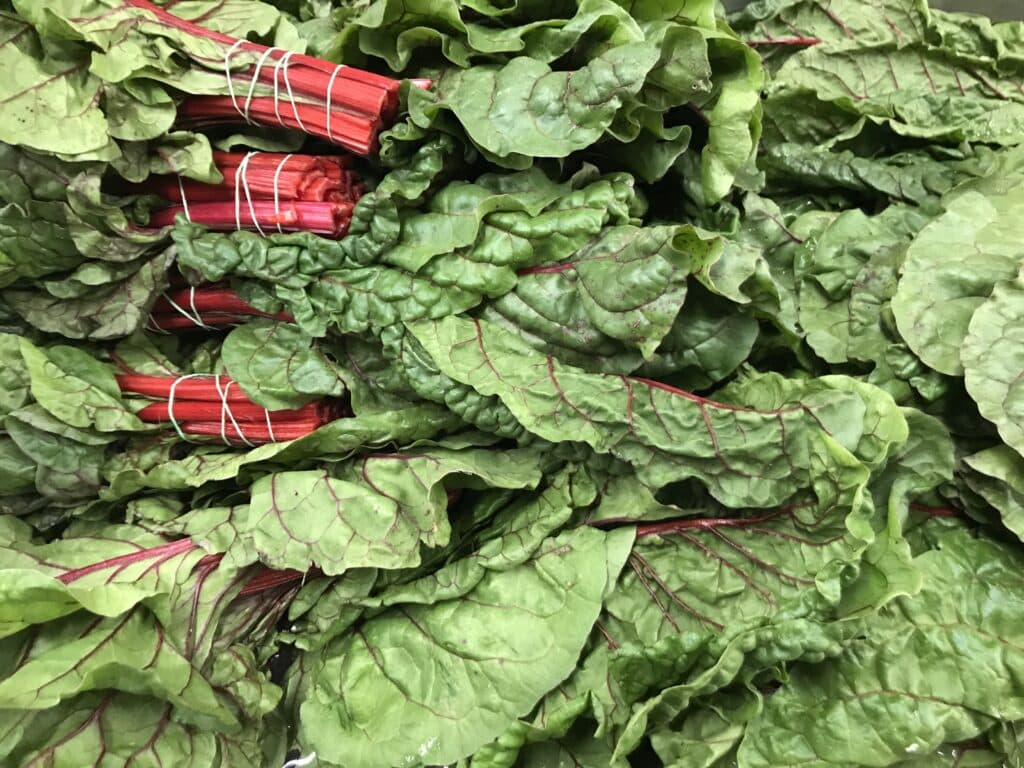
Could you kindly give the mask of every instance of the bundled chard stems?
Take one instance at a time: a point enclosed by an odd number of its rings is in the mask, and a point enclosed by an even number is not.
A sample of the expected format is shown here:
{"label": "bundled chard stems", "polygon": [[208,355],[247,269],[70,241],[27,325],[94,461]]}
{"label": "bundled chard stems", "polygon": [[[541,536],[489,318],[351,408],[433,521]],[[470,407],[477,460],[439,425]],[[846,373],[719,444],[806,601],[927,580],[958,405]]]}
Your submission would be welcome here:
{"label": "bundled chard stems", "polygon": [[[400,81],[344,65],[338,65],[315,58],[234,38],[184,20],[145,0],[128,0],[127,5],[147,11],[161,24],[222,44],[224,48],[224,71],[229,91],[228,96],[190,96],[179,107],[178,121],[181,126],[192,128],[242,121],[251,125],[286,127],[328,140],[360,155],[367,155],[375,151],[378,133],[393,119],[398,106],[398,92]],[[239,70],[235,62],[238,54],[256,55],[255,63]],[[429,87],[429,81],[417,81],[417,85]],[[257,93],[258,87],[273,94]]]}
{"label": "bundled chard stems", "polygon": [[156,300],[147,325],[150,330],[164,333],[181,330],[213,330],[238,325],[252,318],[268,318],[290,323],[294,319],[288,312],[270,313],[264,312],[254,307],[225,285],[208,285],[200,287],[177,287],[167,291]]}
{"label": "bundled chard stems", "polygon": [[122,185],[122,191],[139,194],[151,194],[164,198],[168,204],[151,214],[151,227],[171,226],[180,213],[188,220],[216,231],[252,230],[259,233],[304,231],[331,238],[341,238],[348,231],[353,209],[364,189],[356,174],[348,168],[349,160],[345,157],[250,152],[246,153],[215,153],[214,158],[224,180],[218,184],[207,184],[178,177],[162,176],[154,177],[139,185]]}
{"label": "bundled chard stems", "polygon": [[117,376],[117,384],[125,395],[140,395],[155,401],[136,414],[145,423],[170,424],[182,440],[190,441],[194,438],[218,438],[226,445],[254,446],[297,439],[310,433],[341,415],[341,409],[337,403],[326,400],[315,401],[297,409],[283,410],[269,410],[251,401],[229,376],[220,375],[153,376],[128,373]]}

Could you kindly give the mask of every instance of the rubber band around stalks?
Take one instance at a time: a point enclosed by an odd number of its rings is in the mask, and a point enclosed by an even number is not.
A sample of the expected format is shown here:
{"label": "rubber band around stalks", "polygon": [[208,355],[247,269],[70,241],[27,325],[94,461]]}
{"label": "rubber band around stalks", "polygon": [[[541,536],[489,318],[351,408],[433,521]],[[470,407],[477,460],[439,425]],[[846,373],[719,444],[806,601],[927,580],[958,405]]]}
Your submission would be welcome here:
{"label": "rubber band around stalks", "polygon": [[177,177],[177,181],[182,202],[183,211],[188,222],[192,224],[192,219],[187,199],[183,180],[180,174]]}
{"label": "rubber band around stalks", "polygon": [[336,143],[332,131],[332,104],[333,88],[336,78],[344,65],[339,65],[334,70],[328,83],[326,97],[326,131],[328,140],[332,143]]}
{"label": "rubber band around stalks", "polygon": [[257,125],[251,119],[249,115],[259,75],[266,60],[271,54],[277,51],[284,53],[283,49],[273,47],[269,47],[261,56],[257,61],[254,70],[246,97],[244,108],[241,114],[246,123],[250,125]]}
{"label": "rubber band around stalks", "polygon": [[172,382],[168,394],[168,418],[180,439],[186,442],[196,442],[189,438],[181,428],[174,415],[174,406],[176,391],[180,383],[186,380],[196,378],[200,378],[202,374],[189,374],[177,378]]}
{"label": "rubber band around stalks", "polygon": [[304,133],[309,133],[302,121],[290,82],[288,70],[294,52],[288,51],[282,57],[278,59],[274,69],[274,111],[280,125],[286,127],[280,115],[280,100],[279,77],[282,72],[285,85],[292,108],[293,115],[299,129]]}
{"label": "rubber band around stalks", "polygon": [[[232,410],[230,400],[230,389],[236,382],[230,378],[226,384],[222,384],[222,374],[213,375],[214,385],[221,404],[220,427],[220,436],[225,445],[234,445],[232,438],[228,436],[227,430],[229,422],[237,435],[237,439],[249,448],[253,448],[257,445],[246,436],[241,424],[235,416]],[[172,383],[168,392],[167,407],[167,417],[180,439],[186,442],[197,442],[189,437],[175,416],[174,411],[177,387],[184,381],[191,379],[208,377],[210,374],[188,374],[176,378]],[[274,443],[278,442],[274,432],[270,411],[264,408],[265,419],[268,431],[269,442]]]}
{"label": "rubber band around stalks", "polygon": [[[230,380],[225,387],[221,387],[221,377],[218,373],[215,377],[214,383],[222,404],[220,424],[221,424],[221,437],[226,445],[232,445],[226,433],[227,421],[229,419],[239,438],[247,447],[255,447],[255,444],[250,441],[245,435],[239,423],[231,410],[229,403],[228,396],[231,386],[235,384],[234,380]],[[267,421],[269,427],[270,421],[269,412],[267,412]],[[271,442],[276,442],[271,431]]]}
{"label": "rubber band around stalks", "polygon": [[[248,208],[254,226],[257,232],[262,236],[266,235],[259,223],[248,182],[247,176],[248,166],[251,159],[258,152],[248,152],[239,164],[235,176],[235,196],[234,205],[236,229],[240,231],[243,229],[241,219],[241,192],[244,188]],[[275,211],[280,222],[279,210]]]}
{"label": "rubber band around stalks", "polygon": [[242,46],[244,41],[238,38],[227,50],[224,57],[225,73],[229,94],[233,105],[244,118],[244,114],[239,107],[234,88],[234,82],[231,74],[230,59],[238,49]]}
{"label": "rubber band around stalks", "polygon": [[164,293],[163,297],[176,311],[199,327],[206,330],[215,330],[216,328],[203,322],[202,316],[195,304],[196,290],[195,286],[189,286],[189,301],[191,313],[171,298],[168,294]]}

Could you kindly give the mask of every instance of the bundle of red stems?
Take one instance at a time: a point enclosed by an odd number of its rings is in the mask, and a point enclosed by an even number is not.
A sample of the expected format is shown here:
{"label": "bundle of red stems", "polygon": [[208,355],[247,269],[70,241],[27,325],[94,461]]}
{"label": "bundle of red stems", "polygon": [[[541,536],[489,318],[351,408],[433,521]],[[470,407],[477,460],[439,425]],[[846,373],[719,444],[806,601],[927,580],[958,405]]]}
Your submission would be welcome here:
{"label": "bundle of red stems", "polygon": [[[187,98],[179,110],[179,123],[190,127],[243,120],[251,124],[289,127],[329,140],[359,154],[369,154],[376,146],[377,133],[393,119],[398,106],[399,81],[362,70],[275,48],[271,48],[210,30],[176,16],[146,0],[126,0],[128,5],[150,12],[156,23],[225,45],[224,66],[230,96],[195,96]],[[254,59],[253,64],[243,70],[233,71],[231,58],[240,53]],[[272,92],[273,96],[255,94],[258,85]],[[429,81],[416,81],[418,86],[429,87]]]}
{"label": "bundle of red stems", "polygon": [[294,319],[289,313],[281,312],[275,314],[264,312],[254,307],[229,288],[219,283],[198,288],[192,287],[175,288],[164,293],[155,303],[151,313],[149,326],[152,331],[167,332],[177,330],[200,329],[208,330],[240,324],[253,317],[269,318],[289,323]]}
{"label": "bundle of red stems", "polygon": [[230,377],[223,375],[156,376],[129,373],[116,376],[122,393],[140,395],[155,401],[141,409],[136,415],[146,423],[170,423],[183,440],[194,436],[219,438],[228,445],[255,445],[299,439],[344,414],[338,402],[325,399],[313,402],[297,409],[271,411],[251,401]]}
{"label": "bundle of red stems", "polygon": [[214,230],[254,230],[262,234],[269,232],[304,231],[335,238],[341,237],[347,232],[354,206],[365,189],[356,175],[349,167],[348,157],[261,153],[219,153],[214,153],[214,160],[223,177],[222,183],[210,184],[168,176],[157,176],[137,185],[121,184],[115,191],[124,194],[153,194],[168,200],[168,206],[153,212],[150,218],[150,227],[172,226],[177,215],[182,212],[188,220]]}
{"label": "bundle of red stems", "polygon": [[188,220],[217,231],[256,230],[262,234],[272,231],[303,231],[339,239],[347,232],[354,206],[350,203],[283,201],[279,203],[268,201],[249,201],[246,205],[236,206],[229,202],[175,205],[155,211],[150,217],[150,225],[154,227],[172,226],[178,213],[184,213]]}
{"label": "bundle of red stems", "polygon": [[[295,101],[284,107],[275,97],[256,97],[244,100],[243,112],[254,124],[262,126],[279,126],[326,138],[354,153],[365,156],[372,154],[376,149],[380,127],[370,118],[335,111],[330,113],[321,105]],[[239,100],[230,96],[189,96],[179,106],[176,119],[180,127],[195,130],[239,121]]]}
{"label": "bundle of red stems", "polygon": [[351,170],[351,158],[346,155],[319,156],[299,154],[213,152],[213,161],[224,179],[218,183],[206,183],[174,176],[154,176],[139,184],[121,184],[116,191],[120,194],[151,194],[176,203],[223,202],[234,198],[236,187],[253,200],[269,200],[321,202],[357,202],[365,190],[357,174]]}

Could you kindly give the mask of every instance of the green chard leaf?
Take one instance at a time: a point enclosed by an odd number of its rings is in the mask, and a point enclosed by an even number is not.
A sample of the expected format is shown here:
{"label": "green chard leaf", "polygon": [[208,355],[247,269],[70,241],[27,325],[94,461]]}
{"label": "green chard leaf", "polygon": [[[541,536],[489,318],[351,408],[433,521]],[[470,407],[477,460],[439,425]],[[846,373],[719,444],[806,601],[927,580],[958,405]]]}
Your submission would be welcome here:
{"label": "green chard leaf", "polygon": [[968,486],[999,512],[1004,526],[1024,541],[1024,457],[1006,445],[984,450],[963,458],[963,462],[967,469],[964,478]]}
{"label": "green chard leaf", "polygon": [[835,662],[820,667],[798,666],[791,670],[787,685],[767,700],[762,714],[750,723],[738,753],[739,764],[750,768],[814,763],[822,765],[895,765],[915,754],[927,754],[946,742],[966,741],[986,731],[999,719],[1018,720],[1023,702],[1016,682],[1022,661],[1018,637],[1024,597],[1018,552],[994,542],[975,539],[961,527],[938,532],[939,548],[921,554],[915,561],[924,578],[924,590],[914,598],[901,598],[867,624],[865,636],[852,642]]}
{"label": "green chard leaf", "polygon": [[[546,540],[527,561],[506,569],[488,571],[464,599],[446,600],[430,605],[397,606],[365,622],[361,627],[325,650],[311,692],[302,704],[302,742],[327,759],[356,766],[409,762],[448,763],[472,753],[533,707],[541,696],[569,675],[598,614],[609,576],[613,578],[627,553],[631,537],[624,534],[605,534],[593,529],[582,529]],[[405,725],[399,735],[386,724],[400,719]]]}
{"label": "green chard leaf", "polygon": [[964,375],[960,354],[973,315],[989,296],[997,282],[1014,278],[1021,266],[1022,249],[1017,233],[1017,223],[1024,210],[1024,198],[1016,188],[1001,194],[986,195],[972,189],[961,193],[948,203],[945,213],[923,229],[907,250],[906,261],[891,306],[900,333],[917,356],[931,368],[948,375]]}
{"label": "green chard leaf", "polygon": [[1015,280],[996,284],[990,297],[980,305],[971,318],[961,352],[967,390],[977,404],[981,414],[996,425],[1003,440],[1020,454],[1024,455],[1024,391],[1020,383],[1024,373],[1024,353],[1021,346],[1024,331],[1024,282],[1020,276]]}
{"label": "green chard leaf", "polygon": [[484,450],[453,451],[435,449],[397,454],[368,455],[341,466],[335,475],[322,471],[296,471],[271,474],[257,481],[252,488],[252,498],[242,530],[243,537],[251,536],[259,558],[273,567],[305,570],[314,565],[327,574],[339,574],[353,568],[407,568],[420,564],[420,542],[429,547],[446,546],[450,535],[444,479],[451,475],[473,477],[488,486],[510,488],[530,487],[539,481],[538,457],[531,451],[501,453]]}
{"label": "green chard leaf", "polygon": [[235,328],[225,339],[221,350],[226,371],[251,400],[269,409],[297,408],[322,396],[341,396],[344,392],[344,386],[337,370],[309,336],[295,325],[267,320],[256,320]]}
{"label": "green chard leaf", "polygon": [[[882,413],[891,408],[891,399],[870,387],[857,394],[839,378],[808,384],[765,378],[756,380],[761,390],[749,385],[734,392],[741,400],[717,402],[646,379],[586,373],[535,351],[517,337],[485,322],[451,318],[439,322],[417,324],[410,329],[444,374],[487,397],[497,397],[529,432],[549,441],[581,441],[599,452],[610,453],[632,464],[644,482],[655,487],[690,477],[701,479],[715,497],[727,504],[770,507],[811,486],[813,456],[827,457],[834,449],[860,451],[865,398]],[[883,446],[902,442],[906,433],[902,417],[894,414],[886,417],[892,431]],[[742,400],[755,394],[762,402]]]}

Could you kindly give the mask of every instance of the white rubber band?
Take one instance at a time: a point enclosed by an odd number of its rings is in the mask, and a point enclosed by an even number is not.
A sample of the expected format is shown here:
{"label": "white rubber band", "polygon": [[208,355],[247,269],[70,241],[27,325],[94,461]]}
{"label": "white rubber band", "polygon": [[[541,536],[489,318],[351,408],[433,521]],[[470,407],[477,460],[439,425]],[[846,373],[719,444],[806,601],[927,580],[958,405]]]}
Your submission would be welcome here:
{"label": "white rubber band", "polygon": [[[292,107],[293,113],[300,130],[305,133],[308,133],[303,124],[300,116],[298,112],[297,106],[291,86],[288,72],[288,68],[291,58],[294,54],[294,51],[289,51],[278,61],[283,67],[284,82]],[[275,85],[276,83],[276,72],[275,74]]]}
{"label": "white rubber band", "polygon": [[268,433],[269,439],[271,443],[276,443],[277,441],[273,431],[273,427],[269,410],[265,409],[266,425],[267,423]]}
{"label": "white rubber band", "polygon": [[273,85],[273,96],[275,117],[280,126],[286,127],[280,113],[279,73],[283,63],[286,59],[286,56],[277,60],[274,68]]}
{"label": "white rubber band", "polygon": [[173,308],[196,325],[204,329],[212,330],[214,326],[209,326],[202,321],[201,315],[195,305],[195,287],[190,287],[189,294],[191,313],[173,300],[165,292],[164,297]]}
{"label": "white rubber band", "polygon": [[189,208],[186,195],[183,181],[181,175],[177,175],[177,181],[181,197],[182,205],[186,218],[189,223],[192,223],[192,219]]}
{"label": "white rubber band", "polygon": [[281,768],[306,768],[311,765],[316,758],[316,751],[306,756],[289,761]]}
{"label": "white rubber band", "polygon": [[241,210],[241,192],[244,187],[247,204],[255,228],[262,237],[266,234],[259,224],[247,179],[247,172],[249,161],[258,152],[248,152],[236,168],[235,191],[235,217],[237,230],[243,230],[240,216]]}
{"label": "white rubber band", "polygon": [[238,103],[234,89],[234,85],[230,65],[230,60],[232,56],[244,42],[242,39],[237,39],[226,52],[224,60],[225,70],[225,75],[227,82],[230,97],[233,105],[238,112],[244,116],[244,114]]}
{"label": "white rubber band", "polygon": [[176,378],[172,383],[168,395],[168,418],[180,439],[186,442],[193,442],[183,431],[174,416],[174,405],[176,389],[181,382],[190,379],[201,377],[201,374],[190,374]]}
{"label": "white rubber band", "polygon": [[260,72],[268,57],[275,51],[282,51],[282,49],[271,47],[266,50],[257,61],[249,87],[246,98],[242,115],[248,125],[256,125],[249,116],[252,101]]}
{"label": "white rubber band", "polygon": [[335,143],[331,127],[332,113],[332,102],[333,86],[336,78],[344,65],[338,65],[332,74],[327,87],[326,102],[326,129],[327,137],[330,142]]}
{"label": "white rubber band", "polygon": [[226,422],[229,418],[240,439],[247,447],[254,447],[254,444],[247,438],[238,422],[232,413],[228,399],[228,395],[230,388],[235,382],[231,379],[222,390],[220,381],[221,375],[219,374],[215,376],[215,386],[222,402],[221,417],[221,436],[223,441],[228,445],[232,444],[226,433]]}
{"label": "white rubber band", "polygon": [[152,314],[151,314],[148,319],[146,326],[146,330],[166,335],[170,335],[170,331],[161,327]]}
{"label": "white rubber band", "polygon": [[274,204],[275,216],[277,220],[277,229],[279,233],[283,233],[283,229],[281,223],[280,200],[279,191],[279,181],[280,175],[285,165],[293,155],[289,153],[281,160],[274,174],[273,186]]}

